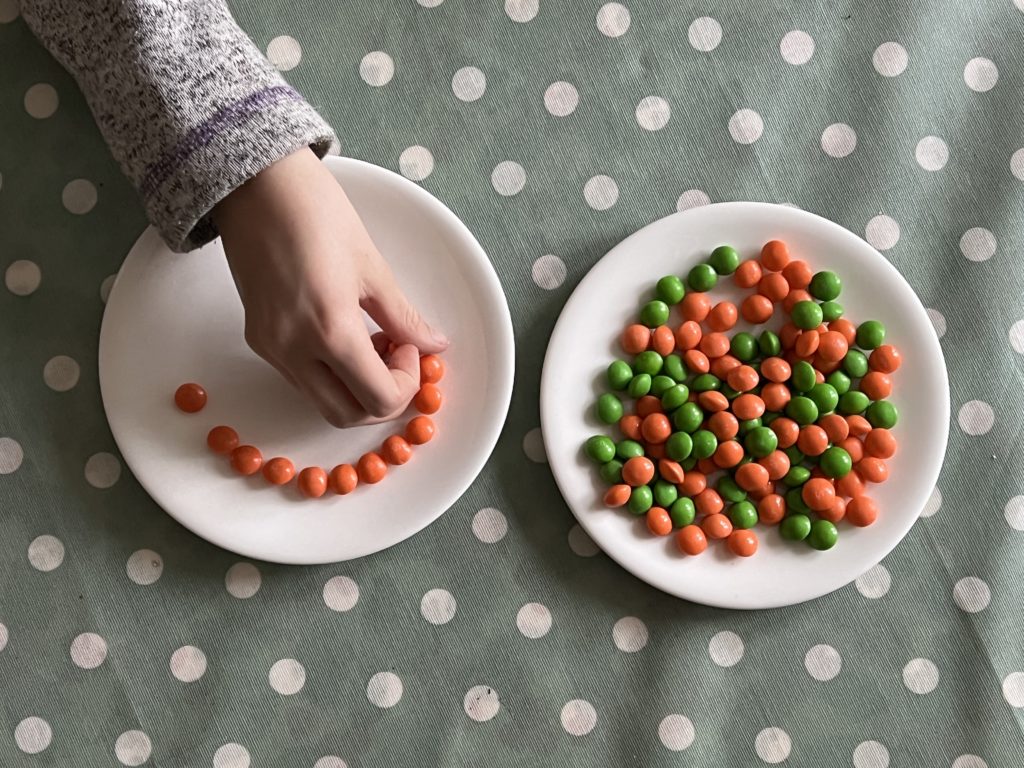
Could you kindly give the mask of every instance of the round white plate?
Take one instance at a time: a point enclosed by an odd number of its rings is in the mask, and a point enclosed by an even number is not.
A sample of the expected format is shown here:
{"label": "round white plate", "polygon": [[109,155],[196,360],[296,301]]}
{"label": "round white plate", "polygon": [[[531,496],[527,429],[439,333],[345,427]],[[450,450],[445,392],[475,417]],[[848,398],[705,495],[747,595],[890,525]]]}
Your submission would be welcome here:
{"label": "round white plate", "polygon": [[[343,497],[330,493],[318,500],[301,499],[293,483],[283,488],[268,486],[259,475],[246,479],[231,473],[226,458],[211,454],[204,441],[208,430],[219,423],[234,426],[243,441],[260,447],[266,458],[279,455],[291,458],[298,468],[352,462],[396,430],[396,423],[336,431],[267,364],[250,351],[243,340],[243,312],[219,241],[185,255],[170,253],[152,228],[146,231],[126,258],[107,302],[100,338],[99,371],[104,407],[118,447],[139,482],[168,513],[199,536],[244,556],[282,563],[325,563],[361,557],[398,543],[433,522],[470,486],[491,453],[506,417],[513,381],[514,347],[510,315],[498,278],[481,246],[450,210],[419,186],[387,170],[357,160],[328,158],[325,162],[341,183],[413,303],[451,337],[452,345],[443,356],[448,370],[441,385],[447,402],[435,417],[439,435],[417,450],[411,463],[391,470],[384,482]],[[175,388],[187,381],[200,382],[209,392],[208,406],[197,414],[183,414],[172,405]]]}
{"label": "round white plate", "polygon": [[[548,459],[562,493],[581,525],[607,554],[643,581],[679,597],[714,606],[748,609],[789,605],[822,596],[854,580],[891,551],[911,527],[935,486],[945,451],[949,417],[948,381],[939,342],[922,305],[900,273],[872,247],[839,225],[799,209],[762,203],[736,202],[699,207],[664,218],[636,232],[610,251],[583,279],[566,304],[551,337],[544,364],[541,389],[542,428]],[[604,486],[580,447],[592,433],[615,434],[592,416],[592,402],[608,388],[603,374],[610,360],[623,356],[617,342],[624,327],[635,319],[641,302],[650,298],[656,280],[666,274],[684,275],[717,245],[732,244],[745,259],[757,255],[763,242],[778,238],[787,242],[792,254],[807,261],[813,270],[834,269],[844,281],[840,300],[854,323],[876,318],[887,326],[887,339],[901,350],[905,361],[894,377],[893,401],[901,412],[896,430],[900,451],[889,463],[890,480],[868,491],[881,507],[877,523],[862,530],[841,522],[839,542],[831,551],[817,552],[805,544],[784,542],[776,530],[759,525],[760,550],[751,558],[734,558],[724,546],[712,546],[698,558],[679,554],[673,537],[650,536],[642,519],[601,505]],[[712,296],[736,299],[741,295],[731,279],[720,280]],[[780,310],[767,327],[781,327]],[[736,330],[751,329],[742,322]]]}

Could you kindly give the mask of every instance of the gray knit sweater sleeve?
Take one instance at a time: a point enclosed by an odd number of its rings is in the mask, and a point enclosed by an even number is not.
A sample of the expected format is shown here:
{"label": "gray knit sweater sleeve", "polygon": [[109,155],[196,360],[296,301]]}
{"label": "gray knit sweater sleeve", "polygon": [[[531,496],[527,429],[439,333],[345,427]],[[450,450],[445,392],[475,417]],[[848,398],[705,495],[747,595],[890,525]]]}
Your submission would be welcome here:
{"label": "gray knit sweater sleeve", "polygon": [[115,158],[140,193],[148,215],[173,250],[185,250],[202,245],[217,236],[209,212],[228,193],[277,160],[306,145],[323,157],[334,137],[330,126],[286,83],[234,21],[223,0],[21,0],[23,16],[38,37],[76,79]]}

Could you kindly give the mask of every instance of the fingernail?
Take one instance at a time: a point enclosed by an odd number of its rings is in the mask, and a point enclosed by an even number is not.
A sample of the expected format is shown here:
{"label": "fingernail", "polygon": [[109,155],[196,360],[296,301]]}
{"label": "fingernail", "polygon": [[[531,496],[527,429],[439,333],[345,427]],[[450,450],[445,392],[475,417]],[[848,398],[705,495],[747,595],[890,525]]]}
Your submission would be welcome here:
{"label": "fingernail", "polygon": [[437,329],[431,328],[431,335],[434,342],[445,347],[449,345],[449,340],[446,335],[445,335]]}

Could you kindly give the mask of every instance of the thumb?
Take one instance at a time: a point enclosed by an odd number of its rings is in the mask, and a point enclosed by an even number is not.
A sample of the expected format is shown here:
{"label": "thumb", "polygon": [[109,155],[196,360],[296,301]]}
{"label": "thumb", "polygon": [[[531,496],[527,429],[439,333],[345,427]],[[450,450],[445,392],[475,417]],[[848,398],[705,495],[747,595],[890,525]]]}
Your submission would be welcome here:
{"label": "thumb", "polygon": [[449,342],[446,336],[439,330],[434,328],[424,321],[417,309],[412,305],[393,279],[379,282],[362,302],[363,308],[381,328],[387,337],[399,345],[410,344],[414,346],[422,353],[438,353],[447,349]]}

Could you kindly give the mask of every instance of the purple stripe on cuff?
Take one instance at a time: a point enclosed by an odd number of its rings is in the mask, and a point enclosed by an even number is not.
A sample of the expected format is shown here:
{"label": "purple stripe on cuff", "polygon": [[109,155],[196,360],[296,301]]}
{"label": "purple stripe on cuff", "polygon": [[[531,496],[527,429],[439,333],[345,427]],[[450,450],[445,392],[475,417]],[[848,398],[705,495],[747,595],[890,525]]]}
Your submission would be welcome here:
{"label": "purple stripe on cuff", "polygon": [[140,190],[143,196],[149,196],[193,153],[209,144],[217,135],[229,127],[240,122],[249,115],[274,104],[287,100],[300,101],[302,97],[289,85],[280,85],[265,88],[222,108],[203,123],[190,130],[179,144],[170,152],[162,156],[160,160],[148,168],[140,186]]}

